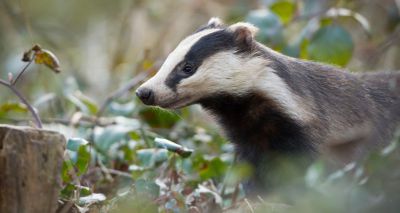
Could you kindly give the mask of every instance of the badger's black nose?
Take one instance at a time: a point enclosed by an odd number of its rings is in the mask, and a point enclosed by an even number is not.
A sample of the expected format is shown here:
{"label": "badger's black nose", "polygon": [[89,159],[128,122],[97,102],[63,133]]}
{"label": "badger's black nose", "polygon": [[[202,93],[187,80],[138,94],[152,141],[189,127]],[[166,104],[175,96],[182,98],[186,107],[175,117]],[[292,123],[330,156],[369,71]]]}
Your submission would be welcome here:
{"label": "badger's black nose", "polygon": [[153,104],[154,102],[154,94],[151,89],[145,88],[140,88],[136,90],[136,94],[138,98],[139,97],[144,104],[149,105]]}

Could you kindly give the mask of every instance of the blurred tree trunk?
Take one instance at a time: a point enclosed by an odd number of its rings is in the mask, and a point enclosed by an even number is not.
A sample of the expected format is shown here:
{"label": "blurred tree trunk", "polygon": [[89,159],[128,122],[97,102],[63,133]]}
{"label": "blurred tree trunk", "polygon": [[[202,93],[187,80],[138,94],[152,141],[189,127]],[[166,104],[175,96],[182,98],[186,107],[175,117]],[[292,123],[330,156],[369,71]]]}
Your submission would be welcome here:
{"label": "blurred tree trunk", "polygon": [[63,158],[63,153],[65,145],[65,138],[60,133],[24,127],[17,127],[4,125],[0,125],[0,212],[5,213],[27,212],[48,213],[55,212],[60,188],[60,177]]}

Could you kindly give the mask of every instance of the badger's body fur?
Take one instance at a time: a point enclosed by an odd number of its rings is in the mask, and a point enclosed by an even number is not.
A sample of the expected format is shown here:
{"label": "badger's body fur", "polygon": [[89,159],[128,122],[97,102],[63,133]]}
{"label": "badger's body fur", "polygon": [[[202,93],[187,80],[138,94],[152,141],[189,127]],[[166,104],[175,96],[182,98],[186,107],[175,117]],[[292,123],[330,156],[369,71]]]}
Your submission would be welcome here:
{"label": "badger's body fur", "polygon": [[239,157],[254,166],[255,172],[252,184],[257,186],[269,181],[269,172],[273,171],[278,158],[289,158],[301,165],[306,165],[315,158],[321,155],[335,163],[342,165],[348,162],[361,159],[368,151],[384,146],[390,142],[400,120],[400,73],[352,74],[332,66],[287,57],[264,46],[254,40],[255,28],[247,23],[239,23],[225,28],[217,19],[211,19],[209,24],[184,40],[169,56],[157,75],[141,86],[136,93],[145,103],[168,108],[177,108],[191,104],[197,103],[216,117],[230,141],[236,145],[236,151]]}

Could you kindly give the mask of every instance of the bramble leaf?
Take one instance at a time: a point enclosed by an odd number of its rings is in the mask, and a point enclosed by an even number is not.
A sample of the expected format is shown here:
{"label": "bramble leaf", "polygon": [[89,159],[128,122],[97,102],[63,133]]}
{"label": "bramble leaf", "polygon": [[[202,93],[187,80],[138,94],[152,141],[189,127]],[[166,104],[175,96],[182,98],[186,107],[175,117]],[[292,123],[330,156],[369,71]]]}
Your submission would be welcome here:
{"label": "bramble leaf", "polygon": [[350,34],[342,27],[338,25],[329,25],[321,28],[315,33],[311,39],[307,49],[308,55],[310,59],[339,65],[344,67],[351,59],[354,46],[352,38]]}

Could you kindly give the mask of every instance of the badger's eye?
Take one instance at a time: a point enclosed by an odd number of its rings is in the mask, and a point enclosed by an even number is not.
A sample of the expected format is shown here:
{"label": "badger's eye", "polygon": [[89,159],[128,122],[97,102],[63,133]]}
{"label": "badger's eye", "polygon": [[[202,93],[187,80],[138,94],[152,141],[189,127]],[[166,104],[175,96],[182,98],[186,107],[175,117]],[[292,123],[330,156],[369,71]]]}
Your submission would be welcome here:
{"label": "badger's eye", "polygon": [[184,64],[186,65],[182,68],[182,72],[186,74],[192,74],[194,70],[192,65],[190,64]]}

